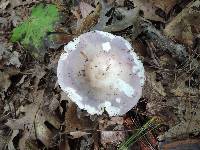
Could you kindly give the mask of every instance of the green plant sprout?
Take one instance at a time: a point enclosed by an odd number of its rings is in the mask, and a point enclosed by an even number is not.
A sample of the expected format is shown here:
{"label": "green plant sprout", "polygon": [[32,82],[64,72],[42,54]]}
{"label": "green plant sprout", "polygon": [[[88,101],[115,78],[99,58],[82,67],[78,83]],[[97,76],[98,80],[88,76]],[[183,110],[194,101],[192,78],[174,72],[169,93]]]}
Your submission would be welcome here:
{"label": "green plant sprout", "polygon": [[37,6],[36,6],[32,9],[31,16],[25,21],[13,30],[12,33],[11,41],[13,42],[17,42],[17,41],[21,43],[26,47],[28,46],[32,46],[36,48],[37,49],[41,48],[43,42],[42,42],[44,38],[47,33],[53,31],[55,22],[59,20],[59,13],[57,8],[55,5],[51,4],[43,5],[45,4],[41,4]]}
{"label": "green plant sprout", "polygon": [[128,149],[130,146],[131,145],[136,142],[141,138],[151,131],[157,128],[158,128],[159,124],[155,125],[155,123],[157,119],[158,118],[154,117],[152,118],[145,124],[139,129],[138,129],[136,133],[135,133],[129,138],[120,144],[119,148],[117,149],[120,150],[128,150]]}

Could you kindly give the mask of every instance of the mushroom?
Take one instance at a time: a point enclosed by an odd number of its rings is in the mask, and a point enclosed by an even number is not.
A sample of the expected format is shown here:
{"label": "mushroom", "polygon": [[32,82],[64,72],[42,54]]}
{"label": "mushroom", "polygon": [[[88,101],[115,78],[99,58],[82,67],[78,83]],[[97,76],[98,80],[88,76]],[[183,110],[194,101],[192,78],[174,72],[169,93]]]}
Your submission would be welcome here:
{"label": "mushroom", "polygon": [[61,55],[59,60],[57,70],[58,82],[62,90],[67,93],[69,98],[78,105],[79,108],[82,109],[87,110],[88,113],[92,115],[96,114],[101,115],[105,110],[111,116],[122,115],[129,111],[133,107],[136,105],[142,94],[142,87],[143,87],[145,78],[144,73],[144,68],[142,63],[136,54],[133,50],[130,43],[122,37],[111,34],[106,32],[100,31],[92,31],[83,34],[76,38],[72,41],[67,44],[64,48],[65,52]]}

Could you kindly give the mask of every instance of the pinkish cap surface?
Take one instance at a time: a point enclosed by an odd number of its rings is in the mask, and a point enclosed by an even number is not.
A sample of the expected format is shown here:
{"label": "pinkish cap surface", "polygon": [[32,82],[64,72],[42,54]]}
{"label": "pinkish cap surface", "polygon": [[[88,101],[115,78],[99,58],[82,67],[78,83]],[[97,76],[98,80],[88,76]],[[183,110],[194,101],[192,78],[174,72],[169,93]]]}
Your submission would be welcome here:
{"label": "pinkish cap surface", "polygon": [[77,38],[67,44],[64,48],[65,52],[61,56],[59,61],[57,70],[58,82],[62,89],[68,94],[69,98],[73,101],[82,109],[87,110],[88,113],[93,114],[102,114],[106,110],[110,116],[123,115],[136,105],[138,101],[142,94],[142,89],[144,82],[145,78],[144,73],[144,69],[143,65],[136,54],[133,50],[130,43],[123,38],[106,32],[100,31],[91,31],[81,35]]}

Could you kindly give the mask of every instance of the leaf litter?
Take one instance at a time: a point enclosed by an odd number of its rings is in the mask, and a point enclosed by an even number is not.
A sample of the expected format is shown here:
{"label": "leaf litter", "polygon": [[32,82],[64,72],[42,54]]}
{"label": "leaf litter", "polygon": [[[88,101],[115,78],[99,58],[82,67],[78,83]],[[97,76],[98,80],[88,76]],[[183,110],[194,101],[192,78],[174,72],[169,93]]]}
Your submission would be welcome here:
{"label": "leaf litter", "polygon": [[[147,119],[155,116],[161,118],[163,125],[167,126],[169,130],[162,130],[158,128],[159,138],[163,140],[167,139],[182,138],[190,137],[192,139],[197,137],[200,131],[199,122],[199,105],[198,101],[199,89],[199,81],[194,72],[198,69],[198,19],[191,21],[190,16],[198,16],[198,9],[199,1],[195,1],[188,4],[182,1],[170,0],[162,3],[156,0],[145,1],[147,0],[135,1],[128,0],[122,1],[112,1],[107,2],[103,0],[98,3],[93,1],[83,1],[74,3],[74,4],[58,0],[52,1],[57,9],[53,21],[48,22],[51,28],[43,30],[45,25],[37,23],[38,20],[45,21],[44,15],[29,16],[38,6],[40,14],[44,14],[48,9],[43,10],[48,4],[43,4],[35,5],[40,2],[30,0],[21,2],[20,0],[13,1],[3,0],[0,5],[0,9],[3,14],[0,22],[3,35],[0,40],[5,43],[0,45],[1,49],[0,54],[0,84],[2,107],[0,125],[0,141],[3,149],[25,149],[52,148],[57,149],[62,147],[74,149],[80,149],[105,148],[116,149],[122,142],[127,140],[133,134],[144,125]],[[135,48],[136,52],[141,53],[141,58],[144,60],[147,79],[144,89],[143,96],[137,107],[130,111],[132,115],[125,118],[123,116],[108,118],[105,113],[103,116],[91,116],[77,107],[60,89],[56,82],[56,69],[58,58],[62,50],[62,43],[68,43],[73,37],[94,29],[97,29],[114,33],[123,36],[132,42],[144,46],[139,50]],[[39,61],[32,57],[34,52],[30,45],[33,44],[36,48],[40,45],[49,31],[56,31],[58,39],[62,39],[61,44],[53,46],[54,39],[50,39],[52,42],[48,49],[38,48],[37,54],[45,61]],[[139,144],[140,149],[146,149],[150,147],[148,143],[153,141],[153,132],[148,132],[145,136],[137,141],[138,145],[131,143],[135,149]],[[65,11],[60,26],[55,29],[52,22],[57,22],[58,11]],[[29,31],[21,27],[24,34],[19,34],[15,31],[20,28],[21,25],[36,22],[36,27],[32,25]],[[139,118],[132,114],[138,113],[140,117],[139,126],[133,122]],[[29,32],[37,31],[38,35],[34,37],[35,33],[28,37],[24,36]],[[10,42],[10,37],[16,33],[15,43]],[[7,136],[3,136],[8,128],[10,132]],[[149,51],[151,44],[148,43],[153,43],[154,49]],[[77,9],[74,13],[73,7],[77,5]],[[194,55],[193,48],[191,51],[191,45],[196,50]],[[182,11],[175,9],[183,7]],[[35,39],[36,44],[29,39]],[[160,65],[151,65],[156,62]],[[191,55],[191,61],[187,58]],[[170,16],[172,12],[176,15]],[[197,67],[192,67],[193,63]],[[64,38],[63,39],[63,35],[68,35]],[[63,7],[67,9],[59,9]],[[151,137],[149,141],[147,137]]]}
{"label": "leaf litter", "polygon": [[52,113],[45,111],[46,110],[42,108],[42,103],[44,103],[43,97],[44,91],[38,91],[38,96],[36,92],[35,94],[34,101],[32,104],[24,106],[25,107],[22,106],[19,108],[18,113],[25,113],[25,116],[21,117],[22,118],[15,120],[16,119],[11,119],[5,124],[8,126],[12,129],[15,130],[20,130],[18,129],[24,130],[23,136],[21,140],[19,141],[21,146],[21,147],[25,148],[26,146],[26,141],[32,139],[30,140],[34,140],[39,139],[45,146],[49,147],[50,143],[51,143],[51,139],[54,135],[48,128],[45,123],[48,122],[58,129],[60,124],[59,123],[53,115],[50,114]]}

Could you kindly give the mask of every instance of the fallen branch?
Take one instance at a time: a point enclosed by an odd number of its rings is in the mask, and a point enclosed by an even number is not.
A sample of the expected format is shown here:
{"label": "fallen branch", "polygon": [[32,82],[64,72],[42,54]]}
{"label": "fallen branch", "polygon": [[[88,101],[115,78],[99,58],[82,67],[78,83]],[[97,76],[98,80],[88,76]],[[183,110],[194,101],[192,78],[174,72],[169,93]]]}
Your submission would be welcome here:
{"label": "fallen branch", "polygon": [[147,24],[146,27],[142,28],[144,29],[143,32],[144,33],[143,38],[148,38],[148,40],[152,41],[157,47],[158,49],[163,51],[172,55],[172,57],[176,58],[179,62],[191,67],[190,68],[189,71],[193,70],[193,73],[197,75],[199,75],[200,73],[200,65],[197,59],[191,57],[189,61],[189,55],[186,47],[180,44],[176,43],[170,39],[165,36],[152,25]]}
{"label": "fallen branch", "polygon": [[178,61],[183,62],[185,62],[188,57],[188,54],[186,50],[186,47],[182,46],[184,45],[178,44],[161,34],[160,31],[159,31],[154,27],[152,25],[148,25],[145,29],[144,27],[144,34],[145,38],[148,38],[150,40],[161,50],[171,54],[173,57],[178,59]]}

